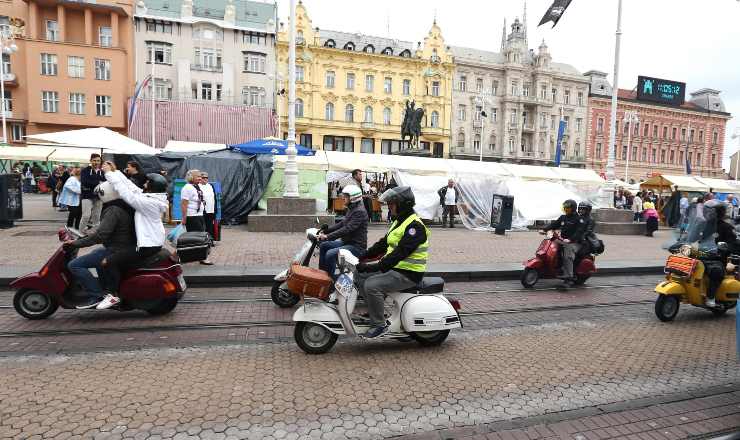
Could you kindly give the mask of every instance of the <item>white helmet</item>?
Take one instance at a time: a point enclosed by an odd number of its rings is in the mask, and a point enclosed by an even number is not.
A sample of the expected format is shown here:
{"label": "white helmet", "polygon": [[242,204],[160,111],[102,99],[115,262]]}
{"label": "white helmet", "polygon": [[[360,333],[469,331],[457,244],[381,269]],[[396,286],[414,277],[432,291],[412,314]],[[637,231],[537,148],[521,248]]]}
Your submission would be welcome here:
{"label": "white helmet", "polygon": [[112,184],[106,181],[96,186],[94,190],[94,194],[98,196],[103,203],[107,203],[116,200],[120,198],[119,192],[116,192]]}
{"label": "white helmet", "polygon": [[343,188],[342,193],[347,195],[350,199],[350,203],[354,203],[362,201],[362,191],[358,186],[354,185],[348,185]]}

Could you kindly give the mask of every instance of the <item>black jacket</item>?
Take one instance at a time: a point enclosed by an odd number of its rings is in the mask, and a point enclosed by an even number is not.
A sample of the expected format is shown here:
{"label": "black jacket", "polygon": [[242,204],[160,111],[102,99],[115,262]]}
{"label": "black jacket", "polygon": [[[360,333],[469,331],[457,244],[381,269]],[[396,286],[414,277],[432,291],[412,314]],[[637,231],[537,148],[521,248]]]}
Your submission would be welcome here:
{"label": "black jacket", "polygon": [[329,227],[326,231],[328,240],[342,239],[343,244],[356,246],[364,250],[367,248],[367,234],[369,218],[363,203],[357,202],[352,204],[341,221]]}
{"label": "black jacket", "polygon": [[[445,201],[445,199],[448,187],[446,184],[444,187],[440,188],[437,192],[440,198],[440,205],[444,207]],[[459,191],[456,187],[452,186],[455,190],[455,203],[459,202],[460,195]]]}
{"label": "black jacket", "polygon": [[138,188],[144,189],[144,184],[145,184],[147,180],[146,175],[145,175],[141,173],[140,173],[135,174],[130,176],[127,176],[129,180],[135,184]]}
{"label": "black jacket", "polygon": [[556,220],[551,223],[544,228],[545,231],[554,230],[561,230],[561,237],[575,243],[582,243],[586,229],[586,223],[582,217],[575,213],[567,216],[562,215]]}
{"label": "black jacket", "polygon": [[82,199],[91,199],[98,198],[93,193],[93,191],[97,185],[106,181],[103,171],[101,169],[93,170],[90,165],[81,171],[80,179],[81,181],[81,193]]}
{"label": "black jacket", "polygon": [[[402,237],[394,251],[387,255],[385,255],[388,249],[387,234],[369,249],[366,256],[370,258],[384,255],[382,259],[377,263],[379,269],[383,272],[394,270],[404,275],[412,281],[417,283],[422,280],[425,273],[409,271],[401,269],[394,269],[395,266],[410,255],[422,244],[427,240],[426,228],[421,222],[417,220],[408,225]],[[396,220],[399,225],[405,221],[413,211],[397,218]]]}
{"label": "black jacket", "polygon": [[121,200],[117,200],[104,204],[100,224],[92,233],[73,242],[72,246],[76,248],[82,248],[91,246],[102,243],[104,247],[112,252],[117,252],[127,250],[134,250],[136,247],[136,238],[134,224],[134,210]]}

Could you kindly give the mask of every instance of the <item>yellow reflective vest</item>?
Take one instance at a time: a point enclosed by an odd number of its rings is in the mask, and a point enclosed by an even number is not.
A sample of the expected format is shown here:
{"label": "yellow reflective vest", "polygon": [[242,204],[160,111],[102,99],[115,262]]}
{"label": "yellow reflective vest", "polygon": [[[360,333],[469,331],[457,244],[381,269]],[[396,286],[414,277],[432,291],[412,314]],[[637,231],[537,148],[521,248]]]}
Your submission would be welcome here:
{"label": "yellow reflective vest", "polygon": [[[426,233],[426,241],[420,245],[408,256],[397,264],[394,268],[416,272],[426,272],[426,267],[428,259],[428,255],[430,231],[424,226]],[[386,256],[392,253],[404,235],[407,228],[412,222],[417,221],[423,225],[423,223],[417,214],[412,214],[398,227],[396,220],[391,224],[390,231],[386,238],[387,246]]]}

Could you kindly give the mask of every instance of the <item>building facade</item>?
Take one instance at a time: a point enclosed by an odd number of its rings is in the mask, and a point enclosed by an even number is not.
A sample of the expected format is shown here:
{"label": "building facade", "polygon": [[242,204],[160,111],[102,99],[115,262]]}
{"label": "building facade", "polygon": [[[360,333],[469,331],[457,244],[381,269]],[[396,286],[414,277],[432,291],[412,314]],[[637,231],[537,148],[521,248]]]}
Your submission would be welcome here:
{"label": "building facade", "polygon": [[142,81],[151,75],[153,79],[142,97],[161,100],[194,101],[205,103],[254,106],[272,108],[274,104],[276,25],[276,3],[239,0],[140,0],[137,4],[134,20],[137,61],[136,66],[136,80]]}
{"label": "building facade", "polygon": [[487,160],[539,165],[546,165],[555,163],[559,123],[561,119],[567,123],[561,146],[561,166],[585,167],[586,129],[589,81],[571,65],[552,62],[552,57],[544,40],[536,53],[529,49],[525,17],[524,22],[514,21],[508,34],[505,22],[502,34],[501,51],[497,53],[452,46],[455,67],[452,109],[453,113],[451,157],[464,159]]}
{"label": "building facade", "polygon": [[133,2],[125,0],[98,0],[94,2],[67,2],[40,0],[14,0],[0,2],[0,27],[6,34],[14,36],[17,52],[2,55],[5,71],[4,80],[9,142],[24,143],[23,135],[101,126],[125,133],[126,125],[126,101],[134,83],[133,71],[134,61],[132,46],[133,38]]}
{"label": "building facade", "polygon": [[[658,173],[680,175],[686,174],[688,161],[691,174],[703,177],[726,178],[722,166],[726,125],[731,116],[726,110],[719,91],[705,88],[691,94],[691,99],[677,106],[637,99],[637,91],[620,89],[618,95],[615,174],[618,178],[631,183],[638,182]],[[590,71],[585,74],[590,80],[588,139],[587,157],[588,167],[600,173],[605,173],[608,153],[612,88],[603,72]],[[637,117],[630,123],[630,114]]]}
{"label": "building facade", "polygon": [[[414,154],[446,158],[449,149],[452,64],[452,56],[444,42],[439,26],[435,22],[423,42],[413,43],[358,34],[322,30],[313,27],[304,4],[298,3],[296,16],[297,36],[297,86],[296,121],[297,141],[302,145],[316,149],[386,154]],[[406,103],[411,101],[424,110],[419,148],[413,149],[400,140]],[[279,76],[287,80],[289,38],[287,25],[281,27],[278,39],[278,56]],[[287,93],[280,98],[277,105],[283,136],[287,131]],[[278,89],[287,89],[287,83],[278,84]]]}

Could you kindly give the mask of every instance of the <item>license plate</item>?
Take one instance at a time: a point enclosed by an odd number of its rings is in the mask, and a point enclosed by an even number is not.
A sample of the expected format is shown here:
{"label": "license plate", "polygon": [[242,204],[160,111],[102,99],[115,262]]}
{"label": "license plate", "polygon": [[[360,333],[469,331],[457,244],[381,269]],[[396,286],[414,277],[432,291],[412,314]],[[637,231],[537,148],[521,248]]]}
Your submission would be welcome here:
{"label": "license plate", "polygon": [[178,277],[178,281],[183,292],[185,291],[187,287],[184,276],[181,273]]}

